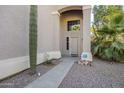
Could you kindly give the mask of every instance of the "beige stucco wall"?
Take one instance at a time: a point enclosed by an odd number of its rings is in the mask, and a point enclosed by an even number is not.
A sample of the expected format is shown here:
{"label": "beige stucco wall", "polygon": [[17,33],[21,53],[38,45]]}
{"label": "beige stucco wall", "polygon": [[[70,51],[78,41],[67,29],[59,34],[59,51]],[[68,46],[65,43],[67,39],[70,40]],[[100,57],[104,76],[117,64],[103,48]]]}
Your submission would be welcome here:
{"label": "beige stucco wall", "polygon": [[6,59],[16,57],[28,55],[28,33],[29,25],[28,27],[29,21],[29,6],[13,6],[1,5],[0,8],[0,60],[2,59]]}
{"label": "beige stucco wall", "polygon": [[53,15],[52,17],[53,8],[55,7],[51,6],[38,6],[38,52],[42,52],[51,51],[53,50],[53,23],[52,25],[53,21]]}
{"label": "beige stucco wall", "polygon": [[91,40],[90,27],[91,13],[91,9],[89,5],[88,9],[85,9],[84,7],[83,12],[83,52],[91,52]]}
{"label": "beige stucco wall", "polygon": [[[0,60],[2,59],[6,59],[15,57],[24,56],[28,55],[29,45],[28,37],[29,33],[29,6],[25,6],[23,5],[19,6],[15,6],[9,5],[10,6],[4,5],[6,6],[0,6],[0,43],[1,41],[0,48]],[[73,9],[74,8],[66,5],[55,6],[53,5],[41,5],[39,6],[38,7],[38,53],[40,53],[50,51],[59,51],[60,49],[60,15],[56,14],[55,12],[59,11],[60,12],[65,11],[69,9]],[[85,18],[83,26],[85,26],[83,30],[84,32],[85,30],[83,37],[85,38],[84,41],[86,40],[90,40],[90,37],[87,36],[89,29],[86,29],[89,27],[89,23],[85,21],[89,21],[89,19],[87,19],[89,16],[89,11],[85,11],[84,14]],[[89,51],[90,47],[90,42],[83,42],[84,47],[84,51],[85,50]],[[76,9],[83,7],[82,6],[78,7],[78,6],[73,7]]]}
{"label": "beige stucco wall", "polygon": [[[30,6],[19,5],[15,6],[11,5],[3,5],[5,6],[0,6],[0,43],[1,41],[0,48],[0,60],[3,59],[13,58],[15,57],[24,56],[28,55],[28,47],[29,40],[28,42],[29,26],[29,8]],[[60,7],[64,7],[62,6],[53,6],[47,5],[49,6],[38,6],[38,53],[55,50],[57,49],[52,47],[55,46],[54,40],[58,38],[59,39],[59,35],[54,33],[55,26],[53,26],[54,22],[58,19],[54,18],[54,15],[52,15],[52,12],[57,11]]]}
{"label": "beige stucco wall", "polygon": [[[28,38],[29,32],[29,18],[30,6],[22,5],[12,6],[14,5],[3,5],[5,6],[0,6],[0,43],[1,41],[0,48],[0,60],[5,59],[17,57],[24,56],[28,55],[29,45],[28,47],[29,42]],[[52,11],[53,12],[59,9],[58,8],[57,6],[51,6],[49,5],[45,6],[42,5],[38,6],[38,53],[46,52],[49,51],[56,50],[54,40],[58,38],[59,39],[58,35],[54,33],[55,26],[53,26],[53,23],[56,22],[57,19],[52,15]]]}

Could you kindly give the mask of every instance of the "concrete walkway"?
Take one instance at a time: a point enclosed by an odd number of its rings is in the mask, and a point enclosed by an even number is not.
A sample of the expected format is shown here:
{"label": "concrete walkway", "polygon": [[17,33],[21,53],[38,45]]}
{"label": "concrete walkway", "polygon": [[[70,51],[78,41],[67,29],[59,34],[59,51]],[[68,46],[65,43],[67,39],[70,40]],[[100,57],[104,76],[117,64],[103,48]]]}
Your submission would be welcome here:
{"label": "concrete walkway", "polygon": [[42,76],[28,85],[27,84],[26,88],[57,88],[60,84],[70,69],[74,63],[77,59],[76,57],[66,57],[61,59],[64,61],[62,62],[58,65],[52,69]]}

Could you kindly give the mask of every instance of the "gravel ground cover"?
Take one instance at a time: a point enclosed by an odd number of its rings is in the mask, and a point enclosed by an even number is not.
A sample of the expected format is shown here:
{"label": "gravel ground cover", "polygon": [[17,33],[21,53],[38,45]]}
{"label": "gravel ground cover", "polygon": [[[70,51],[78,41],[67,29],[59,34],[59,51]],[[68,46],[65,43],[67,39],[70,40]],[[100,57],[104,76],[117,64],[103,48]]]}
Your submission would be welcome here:
{"label": "gravel ground cover", "polygon": [[74,64],[66,76],[63,80],[59,87],[60,88],[124,88],[124,64],[120,63],[115,63],[111,64],[110,62],[100,60],[95,58],[91,67],[90,66],[86,66],[80,65],[76,63],[74,63]]}
{"label": "gravel ground cover", "polygon": [[43,63],[37,66],[37,72],[40,73],[40,76],[38,74],[30,75],[29,72],[30,74],[30,69],[28,69],[13,76],[7,78],[1,81],[0,82],[0,88],[23,88],[24,87],[41,76],[51,69],[57,65],[62,61],[59,60],[57,61],[55,61],[51,64],[45,64]]}

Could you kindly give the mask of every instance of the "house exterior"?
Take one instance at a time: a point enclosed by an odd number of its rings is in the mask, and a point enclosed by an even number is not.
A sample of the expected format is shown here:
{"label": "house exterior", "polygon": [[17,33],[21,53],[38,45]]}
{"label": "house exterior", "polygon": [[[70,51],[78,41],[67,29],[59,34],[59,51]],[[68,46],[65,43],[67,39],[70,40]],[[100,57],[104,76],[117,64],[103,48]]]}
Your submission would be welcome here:
{"label": "house exterior", "polygon": [[[45,55],[49,55],[49,58],[59,58],[62,56],[80,56],[82,52],[91,52],[90,49],[91,49],[90,44],[90,26],[91,6],[87,5],[83,6],[83,5],[79,6],[69,5],[39,5],[38,8],[38,51],[38,55],[37,64],[39,64],[45,61],[46,60]],[[26,5],[16,6],[7,5],[3,6],[1,4],[0,9],[0,43],[1,41],[0,48],[0,79],[2,79],[19,72],[26,69],[30,67],[29,64],[29,20],[30,6]]]}

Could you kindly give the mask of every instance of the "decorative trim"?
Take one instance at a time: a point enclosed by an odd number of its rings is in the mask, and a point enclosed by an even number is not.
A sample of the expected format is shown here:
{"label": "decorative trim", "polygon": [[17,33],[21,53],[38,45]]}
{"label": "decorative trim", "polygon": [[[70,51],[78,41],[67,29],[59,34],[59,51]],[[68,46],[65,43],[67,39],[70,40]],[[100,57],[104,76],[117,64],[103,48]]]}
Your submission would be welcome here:
{"label": "decorative trim", "polygon": [[60,17],[60,13],[57,11],[50,13],[53,15],[59,15]]}

